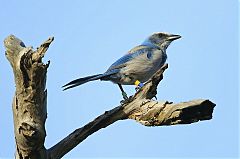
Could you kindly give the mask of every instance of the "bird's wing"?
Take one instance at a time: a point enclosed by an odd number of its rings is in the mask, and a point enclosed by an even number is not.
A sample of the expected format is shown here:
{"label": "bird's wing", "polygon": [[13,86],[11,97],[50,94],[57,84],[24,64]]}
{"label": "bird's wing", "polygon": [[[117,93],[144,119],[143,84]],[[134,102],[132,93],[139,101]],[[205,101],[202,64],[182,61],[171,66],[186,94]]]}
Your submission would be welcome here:
{"label": "bird's wing", "polygon": [[129,54],[126,54],[119,59],[115,62],[109,67],[108,71],[116,69],[119,69],[125,67],[127,62],[138,56],[144,54],[145,52],[147,57],[149,56],[147,55],[150,51],[151,49],[152,51],[152,48],[145,46],[141,45],[139,46],[138,46],[132,49],[127,53]]}
{"label": "bird's wing", "polygon": [[141,45],[137,46],[128,51],[127,55],[128,54],[132,54],[139,50],[148,48],[148,46],[144,45]]}

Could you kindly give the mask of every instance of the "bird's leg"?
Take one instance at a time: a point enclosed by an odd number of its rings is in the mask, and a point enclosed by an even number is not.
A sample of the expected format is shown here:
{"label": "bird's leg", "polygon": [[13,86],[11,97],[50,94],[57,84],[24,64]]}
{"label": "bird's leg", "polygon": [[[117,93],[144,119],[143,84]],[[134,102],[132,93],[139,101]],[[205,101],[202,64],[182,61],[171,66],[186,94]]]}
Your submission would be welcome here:
{"label": "bird's leg", "polygon": [[123,99],[126,100],[128,99],[128,97],[126,93],[123,89],[122,85],[120,84],[118,84],[119,87],[122,93]]}
{"label": "bird's leg", "polygon": [[155,94],[154,98],[157,100],[157,98]]}
{"label": "bird's leg", "polygon": [[[136,92],[137,92],[145,85],[138,80],[136,80],[134,84],[136,85],[136,89],[135,87]],[[154,98],[157,100],[157,98],[155,94]]]}
{"label": "bird's leg", "polygon": [[145,85],[138,80],[136,80],[134,84],[135,84],[136,88],[134,89],[137,91]]}

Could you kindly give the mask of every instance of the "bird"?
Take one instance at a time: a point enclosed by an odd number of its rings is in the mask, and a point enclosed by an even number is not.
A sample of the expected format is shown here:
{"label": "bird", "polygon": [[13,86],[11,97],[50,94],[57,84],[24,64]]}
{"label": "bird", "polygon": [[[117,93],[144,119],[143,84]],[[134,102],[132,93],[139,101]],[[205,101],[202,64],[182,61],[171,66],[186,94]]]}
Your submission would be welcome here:
{"label": "bird", "polygon": [[171,42],[180,38],[182,36],[163,32],[157,32],[152,34],[147,38],[139,45],[135,47],[130,50],[124,55],[113,63],[104,73],[89,76],[76,79],[68,83],[63,86],[64,90],[79,86],[88,82],[97,80],[106,81],[110,81],[118,85],[121,91],[124,100],[128,100],[128,97],[122,86],[123,85],[136,85],[136,90],[138,90],[144,85],[143,83],[150,79],[165,63],[167,59],[166,51]]}

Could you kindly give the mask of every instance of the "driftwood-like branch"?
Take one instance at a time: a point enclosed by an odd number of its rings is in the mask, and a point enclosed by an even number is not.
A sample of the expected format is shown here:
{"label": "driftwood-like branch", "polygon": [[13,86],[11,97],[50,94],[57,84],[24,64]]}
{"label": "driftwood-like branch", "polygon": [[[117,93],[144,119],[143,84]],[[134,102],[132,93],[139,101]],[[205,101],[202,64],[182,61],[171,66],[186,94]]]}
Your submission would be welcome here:
{"label": "driftwood-like branch", "polygon": [[94,120],[83,127],[76,130],[54,146],[48,150],[48,154],[51,159],[57,159],[62,157],[89,136],[100,129],[106,127],[119,120],[132,119],[146,126],[158,126],[167,125],[184,124],[188,124],[202,120],[208,120],[212,118],[212,115],[215,104],[208,100],[202,99],[192,100],[192,101],[175,104],[171,102],[166,101],[162,102],[155,101],[151,99],[157,94],[157,86],[163,78],[163,72],[167,69],[168,65],[164,65],[144,86],[144,87],[135,94],[129,101],[124,104],[104,113],[98,117]]}
{"label": "driftwood-like branch", "polygon": [[122,105],[116,107],[111,110],[106,112],[81,128],[77,129],[54,146],[47,150],[44,146],[46,133],[45,128],[45,123],[47,115],[46,105],[47,97],[47,92],[45,88],[46,82],[46,75],[49,62],[45,65],[41,60],[54,38],[50,38],[46,41],[35,51],[30,47],[26,47],[24,43],[19,39],[12,35],[10,35],[3,41],[6,49],[6,56],[10,63],[13,69],[16,86],[16,90],[12,105],[14,121],[14,129],[16,145],[16,149],[15,158],[20,159],[58,159],[62,157],[89,136],[100,129],[106,127],[119,120],[132,119],[146,126],[156,126],[182,124],[188,124],[202,120],[208,120],[212,118],[212,115],[215,104],[208,100],[204,99],[199,99],[176,104],[166,101],[160,102],[151,99],[157,95],[157,87],[159,83],[163,78],[163,72],[167,69],[168,65],[164,65],[138,92]]}
{"label": "driftwood-like branch", "polygon": [[50,38],[45,42],[35,51],[30,47],[25,47],[25,44],[19,39],[13,35],[9,35],[4,41],[4,43],[6,50],[6,56],[10,63],[13,69],[16,86],[16,91],[14,96],[12,105],[14,121],[14,129],[16,145],[16,149],[15,158],[20,159],[30,158],[32,159],[43,158],[47,158],[47,152],[44,146],[45,136],[46,136],[45,127],[45,123],[47,116],[46,106],[47,98],[47,90],[45,90],[47,67],[48,69],[49,61],[46,65],[42,63],[42,59],[49,46],[53,40],[53,38]]}

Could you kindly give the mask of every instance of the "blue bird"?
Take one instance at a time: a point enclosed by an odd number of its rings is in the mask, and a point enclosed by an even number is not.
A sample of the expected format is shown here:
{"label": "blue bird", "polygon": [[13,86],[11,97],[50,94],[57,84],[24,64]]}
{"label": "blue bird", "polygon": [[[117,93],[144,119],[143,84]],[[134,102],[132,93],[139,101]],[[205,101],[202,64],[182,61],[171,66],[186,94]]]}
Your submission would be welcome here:
{"label": "blue bird", "polygon": [[182,37],[179,35],[175,35],[161,32],[157,32],[148,37],[141,45],[135,47],[111,65],[106,72],[102,74],[98,74],[77,79],[70,82],[63,86],[65,90],[84,84],[84,83],[96,80],[111,81],[119,86],[122,93],[122,95],[125,100],[128,99],[127,94],[123,91],[122,85],[136,85],[138,89],[142,87],[144,82],[145,82],[151,78],[155,72],[159,70],[163,66],[166,61],[167,57],[166,50],[172,41],[173,41]]}

